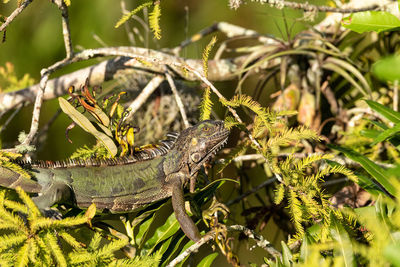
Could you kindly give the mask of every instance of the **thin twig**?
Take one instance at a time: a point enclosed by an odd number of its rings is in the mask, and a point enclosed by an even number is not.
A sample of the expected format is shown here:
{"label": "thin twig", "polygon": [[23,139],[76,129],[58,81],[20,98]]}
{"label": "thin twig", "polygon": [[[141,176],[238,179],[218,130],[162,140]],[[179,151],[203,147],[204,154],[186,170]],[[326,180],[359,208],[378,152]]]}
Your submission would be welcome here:
{"label": "thin twig", "polygon": [[175,85],[175,84],[170,74],[169,73],[165,73],[165,75],[173,93],[175,97],[176,102],[181,114],[183,122],[186,128],[190,127],[184,107],[181,97],[180,97]]}
{"label": "thin twig", "polygon": [[35,143],[40,143],[47,138],[48,131],[53,124],[56,120],[58,117],[62,112],[61,108],[59,108],[49,121],[43,126],[36,137],[37,138],[32,141]]}
{"label": "thin twig", "polygon": [[375,5],[367,7],[357,8],[341,8],[337,7],[325,6],[314,5],[306,3],[300,3],[288,1],[276,0],[267,0],[266,3],[276,7],[281,8],[286,7],[294,9],[300,9],[304,11],[316,11],[323,12],[342,13],[344,14],[361,12],[368,11],[379,11],[384,10],[378,7],[380,6]]}
{"label": "thin twig", "polygon": [[[124,22],[124,28],[129,40],[130,44],[134,46],[136,45],[134,34],[130,31],[129,26],[128,20],[125,24]],[[127,14],[128,12],[127,8],[126,10],[126,5],[124,0],[121,0],[120,2],[121,10],[122,14]]]}
{"label": "thin twig", "polygon": [[71,37],[69,22],[68,8],[64,1],[62,0],[57,0],[53,2],[58,6],[58,7],[61,11],[62,15],[62,23],[63,35],[66,53],[66,58],[70,58],[72,57],[74,52],[73,49]]}
{"label": "thin twig", "polygon": [[41,73],[41,77],[40,84],[41,90],[39,90],[35,101],[33,110],[32,119],[30,130],[24,141],[20,144],[23,145],[30,145],[34,137],[38,130],[40,113],[41,107],[43,100],[43,96],[50,73],[47,69],[43,69]]}
{"label": "thin twig", "polygon": [[277,181],[277,179],[278,178],[274,177],[267,180],[255,187],[247,191],[241,195],[232,200],[229,201],[225,204],[228,206],[229,206],[238,202],[244,198],[256,192],[264,187],[265,187]]}
{"label": "thin twig", "polygon": [[262,154],[248,154],[246,155],[240,155],[234,158],[233,161],[236,162],[249,161],[262,159],[264,158]]}
{"label": "thin twig", "polygon": [[159,86],[165,79],[162,75],[157,75],[150,81],[142,91],[129,106],[128,109],[130,109],[129,114],[124,118],[128,120],[133,116],[133,115],[144,103],[150,96]]}
{"label": "thin twig", "polygon": [[23,2],[22,2],[20,6],[13,11],[7,18],[5,22],[0,26],[0,32],[4,31],[13,20],[29,5],[33,0],[27,0]]}
{"label": "thin twig", "polygon": [[18,106],[4,123],[4,124],[0,126],[0,133],[5,130],[5,129],[15,116],[17,115],[24,105],[22,104]]}
{"label": "thin twig", "polygon": [[[228,231],[237,231],[241,232],[247,236],[247,237],[255,240],[258,246],[264,249],[272,256],[276,258],[282,258],[282,254],[271,245],[271,243],[262,236],[247,228],[241,225],[234,225],[226,227]],[[215,231],[210,231],[198,241],[184,251],[169,263],[166,267],[172,267],[183,261],[186,257],[193,253],[197,252],[200,247],[211,240],[215,238]]]}

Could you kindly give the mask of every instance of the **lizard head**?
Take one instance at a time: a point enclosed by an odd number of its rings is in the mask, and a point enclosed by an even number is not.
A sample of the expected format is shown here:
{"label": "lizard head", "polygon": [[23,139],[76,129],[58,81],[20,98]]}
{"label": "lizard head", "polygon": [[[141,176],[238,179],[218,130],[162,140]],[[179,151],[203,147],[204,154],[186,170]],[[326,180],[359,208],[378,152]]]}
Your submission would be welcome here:
{"label": "lizard head", "polygon": [[207,120],[199,123],[193,126],[188,128],[182,132],[179,139],[185,139],[181,140],[185,145],[185,152],[187,156],[186,160],[189,167],[191,176],[195,174],[205,162],[213,156],[227,141],[229,133],[229,130],[224,127],[224,123],[221,121],[217,121]]}

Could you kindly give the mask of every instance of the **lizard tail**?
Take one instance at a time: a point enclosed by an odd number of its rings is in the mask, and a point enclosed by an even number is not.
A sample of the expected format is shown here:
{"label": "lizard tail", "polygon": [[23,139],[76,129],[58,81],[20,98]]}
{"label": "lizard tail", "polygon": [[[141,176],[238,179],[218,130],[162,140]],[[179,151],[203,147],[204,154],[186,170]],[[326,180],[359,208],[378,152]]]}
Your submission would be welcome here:
{"label": "lizard tail", "polygon": [[21,174],[4,167],[0,167],[0,186],[9,188],[14,189],[19,186],[20,187],[25,191],[31,193],[37,193],[41,192],[42,188],[42,187],[37,181],[25,177]]}

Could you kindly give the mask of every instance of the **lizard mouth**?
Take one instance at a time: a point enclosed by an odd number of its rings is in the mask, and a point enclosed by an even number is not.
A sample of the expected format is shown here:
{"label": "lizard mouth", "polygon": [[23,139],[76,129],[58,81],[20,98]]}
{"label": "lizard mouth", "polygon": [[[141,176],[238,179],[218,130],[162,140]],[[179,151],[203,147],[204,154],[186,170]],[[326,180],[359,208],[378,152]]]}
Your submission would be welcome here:
{"label": "lizard mouth", "polygon": [[[227,142],[230,131],[227,129],[223,128],[223,130],[217,133],[210,137],[211,141],[209,142],[215,142],[215,144],[208,152],[195,166],[190,172],[190,176],[192,176],[199,170],[201,166],[205,163],[223,147]],[[222,127],[224,127],[223,124]]]}

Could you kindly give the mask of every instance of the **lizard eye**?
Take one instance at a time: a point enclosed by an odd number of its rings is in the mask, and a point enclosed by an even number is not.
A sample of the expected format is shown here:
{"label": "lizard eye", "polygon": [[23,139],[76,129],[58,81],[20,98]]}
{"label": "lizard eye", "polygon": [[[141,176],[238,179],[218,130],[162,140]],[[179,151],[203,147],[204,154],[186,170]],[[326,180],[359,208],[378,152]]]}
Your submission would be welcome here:
{"label": "lizard eye", "polygon": [[206,126],[201,129],[205,132],[206,132],[210,130],[210,128]]}
{"label": "lizard eye", "polygon": [[201,157],[199,153],[195,153],[191,154],[191,160],[196,163],[200,161],[201,159]]}

